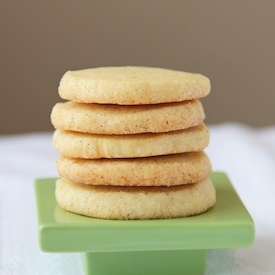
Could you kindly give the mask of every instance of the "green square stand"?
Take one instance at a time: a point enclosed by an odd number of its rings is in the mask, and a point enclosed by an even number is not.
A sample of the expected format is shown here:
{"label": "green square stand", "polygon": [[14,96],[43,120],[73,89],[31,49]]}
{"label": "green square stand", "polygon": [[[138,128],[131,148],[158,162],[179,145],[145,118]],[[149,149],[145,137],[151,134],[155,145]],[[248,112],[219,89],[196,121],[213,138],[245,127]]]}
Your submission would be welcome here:
{"label": "green square stand", "polygon": [[83,253],[84,267],[87,275],[122,275],[137,274],[155,275],[169,274],[173,275],[182,274],[194,275],[205,274],[207,258],[207,250],[212,249],[243,247],[251,245],[254,239],[254,224],[252,219],[226,175],[220,172],[210,174],[217,191],[217,202],[215,206],[203,214],[186,218],[151,220],[107,220],[91,218],[71,213],[63,210],[57,205],[54,194],[56,179],[52,178],[35,180],[35,185],[39,231],[39,242],[41,250],[47,252],[78,252]]}

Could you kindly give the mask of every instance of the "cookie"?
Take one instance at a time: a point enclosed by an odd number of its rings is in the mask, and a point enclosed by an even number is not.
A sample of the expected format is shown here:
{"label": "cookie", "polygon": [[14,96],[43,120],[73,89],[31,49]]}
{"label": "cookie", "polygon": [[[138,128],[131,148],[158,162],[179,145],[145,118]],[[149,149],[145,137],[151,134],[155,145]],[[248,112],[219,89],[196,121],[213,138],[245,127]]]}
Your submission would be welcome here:
{"label": "cookie", "polygon": [[57,159],[57,170],[61,176],[79,183],[95,185],[133,186],[170,186],[195,183],[204,179],[211,173],[211,164],[207,155],[202,151],[200,152],[194,152],[161,156],[143,158],[125,159],[78,159],[61,156]]}
{"label": "cookie", "polygon": [[61,177],[56,183],[56,189],[55,193],[57,202],[64,210],[83,215],[96,218],[109,219],[148,219],[177,218],[184,217],[203,213],[214,205],[216,201],[215,189],[212,181],[208,178],[200,182],[193,184],[168,187],[131,187],[109,186],[97,186],[80,184]]}
{"label": "cookie", "polygon": [[113,134],[117,135],[143,133],[153,133],[173,131],[192,127],[201,124],[205,118],[203,106],[199,100],[187,101],[178,103],[147,105],[127,106],[99,104],[86,104],[69,101],[64,103],[57,103],[52,110],[51,119],[53,126],[57,129],[61,129],[87,133],[100,134]]}
{"label": "cookie", "polygon": [[153,156],[188,152],[195,151],[201,151],[209,144],[209,133],[206,125],[203,123],[198,126],[186,129],[164,133],[124,135],[102,135],[88,134],[70,131],[56,130],[53,135],[53,144],[55,148],[65,156],[73,158],[95,159],[98,158],[131,158]]}
{"label": "cookie", "polygon": [[77,102],[88,103],[112,104],[127,105],[152,104],[178,102],[200,98],[207,96],[210,91],[210,82],[208,78],[200,74],[158,68],[126,66],[127,67],[105,67],[86,69],[66,72],[62,78],[59,85],[58,91],[61,98]]}

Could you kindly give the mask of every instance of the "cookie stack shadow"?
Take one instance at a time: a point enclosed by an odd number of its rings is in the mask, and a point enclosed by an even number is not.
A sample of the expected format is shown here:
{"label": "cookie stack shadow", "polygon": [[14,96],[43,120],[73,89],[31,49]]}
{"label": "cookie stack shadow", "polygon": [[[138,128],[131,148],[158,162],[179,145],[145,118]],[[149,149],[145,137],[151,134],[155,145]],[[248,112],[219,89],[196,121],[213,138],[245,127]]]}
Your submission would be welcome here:
{"label": "cookie stack shadow", "polygon": [[69,71],[62,77],[59,87],[59,95],[67,101],[55,104],[51,114],[51,121],[56,130],[53,136],[53,145],[60,153],[56,167],[61,177],[56,181],[56,201],[65,210],[90,217],[108,219],[151,219],[184,217],[204,213],[216,203],[215,187],[209,177],[211,170],[211,163],[204,149],[208,146],[210,137],[207,127],[204,123],[205,115],[200,98],[207,96],[210,91],[210,81],[202,75],[155,68],[137,67],[107,67],[75,71]]}

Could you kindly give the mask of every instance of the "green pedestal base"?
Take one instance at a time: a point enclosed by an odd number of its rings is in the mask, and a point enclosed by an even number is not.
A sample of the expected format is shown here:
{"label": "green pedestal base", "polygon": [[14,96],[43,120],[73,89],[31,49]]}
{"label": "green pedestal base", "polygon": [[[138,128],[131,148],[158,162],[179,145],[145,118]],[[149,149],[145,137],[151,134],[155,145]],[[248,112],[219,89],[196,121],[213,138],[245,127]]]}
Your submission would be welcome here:
{"label": "green pedestal base", "polygon": [[87,275],[144,275],[160,274],[171,275],[201,275],[205,273],[206,265],[206,254],[209,249],[244,247],[251,245],[254,239],[254,223],[228,178],[224,173],[212,173],[211,177],[215,185],[217,196],[216,205],[203,214],[185,218],[152,220],[105,220],[86,217],[62,210],[57,204],[54,196],[56,179],[39,179],[35,182],[39,233],[39,243],[42,250],[46,252],[66,253],[71,252],[83,253],[84,263]]}
{"label": "green pedestal base", "polygon": [[87,275],[104,275],[108,274],[117,275],[138,275],[142,274],[151,275],[165,275],[169,274],[178,275],[201,275],[205,273],[206,266],[207,252],[206,250],[186,250],[180,251],[177,250],[173,251],[143,251],[123,252],[93,253],[87,253],[83,254],[84,267]]}

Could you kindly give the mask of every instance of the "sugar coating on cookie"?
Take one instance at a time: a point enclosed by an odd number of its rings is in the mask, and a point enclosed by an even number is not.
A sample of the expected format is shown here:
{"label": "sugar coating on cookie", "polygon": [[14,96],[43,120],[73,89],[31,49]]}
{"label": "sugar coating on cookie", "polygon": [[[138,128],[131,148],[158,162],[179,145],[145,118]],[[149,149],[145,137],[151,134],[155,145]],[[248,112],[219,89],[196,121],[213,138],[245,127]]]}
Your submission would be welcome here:
{"label": "sugar coating on cookie", "polygon": [[123,67],[103,67],[72,71],[67,71],[62,78],[59,85],[58,91],[61,98],[77,102],[88,103],[112,104],[129,105],[152,104],[178,102],[200,98],[207,96],[210,92],[211,86],[209,79],[207,77],[197,73],[192,73],[166,69],[160,68],[129,66]]}
{"label": "sugar coating on cookie", "polygon": [[90,104],[78,103],[70,101],[62,103],[57,103],[53,108],[51,114],[51,121],[56,129],[68,130],[86,133],[99,134],[113,134],[117,135],[128,134],[165,132],[179,130],[199,125],[204,121],[205,117],[203,106],[199,100],[194,100],[177,103],[146,105],[125,106],[109,104]]}
{"label": "sugar coating on cookie", "polygon": [[96,218],[109,219],[149,219],[172,218],[178,218],[203,213],[214,205],[216,201],[215,188],[212,181],[208,178],[200,182],[193,184],[168,187],[131,187],[109,186],[98,186],[79,184],[64,178],[62,178],[56,181],[56,189],[55,194],[58,203],[64,210],[83,215]]}
{"label": "sugar coating on cookie", "polygon": [[198,126],[186,129],[164,133],[123,135],[100,135],[80,133],[71,131],[55,130],[53,137],[53,144],[56,150],[57,150],[67,157],[88,159],[107,158],[128,158],[145,157],[163,155],[189,152],[194,151],[201,151],[208,146],[210,138],[208,129],[204,123],[203,123]]}
{"label": "sugar coating on cookie", "polygon": [[211,172],[212,167],[209,159],[206,153],[202,151],[198,152],[193,152],[152,157],[128,159],[84,159],[68,158],[61,155],[57,160],[57,169],[60,175],[73,181],[84,184],[93,185],[131,186],[170,186],[195,183],[205,179]]}

